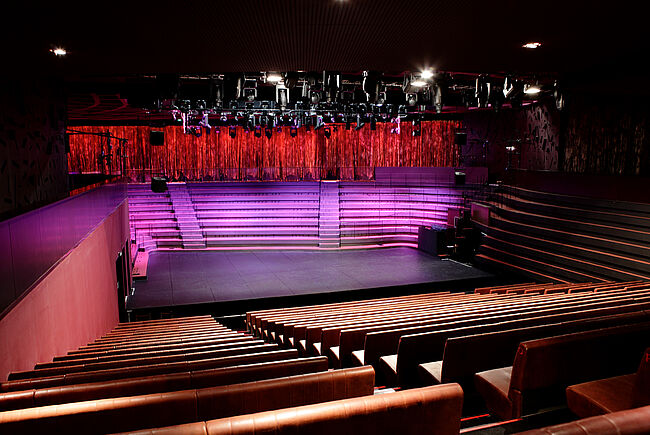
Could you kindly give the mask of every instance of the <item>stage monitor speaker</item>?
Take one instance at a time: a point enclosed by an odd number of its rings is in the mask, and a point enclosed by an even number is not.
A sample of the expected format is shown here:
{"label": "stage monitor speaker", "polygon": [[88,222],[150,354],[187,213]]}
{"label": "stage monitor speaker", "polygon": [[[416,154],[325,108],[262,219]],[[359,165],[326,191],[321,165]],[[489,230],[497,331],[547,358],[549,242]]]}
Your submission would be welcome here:
{"label": "stage monitor speaker", "polygon": [[454,138],[456,146],[457,145],[463,146],[466,145],[467,141],[467,133],[465,132],[456,132]]}
{"label": "stage monitor speaker", "polygon": [[151,180],[151,190],[154,192],[159,193],[163,193],[167,191],[167,183],[166,179],[162,177],[158,177],[154,176]]}
{"label": "stage monitor speaker", "polygon": [[446,229],[442,228],[437,228],[426,226],[420,226],[418,229],[418,249],[432,255],[436,255],[444,253],[446,249],[445,236]]}
{"label": "stage monitor speaker", "polygon": [[466,176],[465,172],[457,171],[455,171],[454,174],[454,179],[455,185],[464,185],[466,180]]}
{"label": "stage monitor speaker", "polygon": [[150,145],[153,146],[163,146],[164,144],[164,131],[159,131],[154,130],[150,131]]}

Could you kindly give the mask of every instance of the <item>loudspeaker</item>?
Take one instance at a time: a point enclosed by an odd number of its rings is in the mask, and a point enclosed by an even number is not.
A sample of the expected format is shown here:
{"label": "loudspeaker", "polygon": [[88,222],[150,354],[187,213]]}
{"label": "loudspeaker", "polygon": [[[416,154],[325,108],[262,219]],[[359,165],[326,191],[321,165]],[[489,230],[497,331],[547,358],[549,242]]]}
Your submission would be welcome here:
{"label": "loudspeaker", "polygon": [[151,190],[156,193],[163,193],[167,191],[167,184],[166,179],[162,177],[158,177],[154,176],[151,180]]}
{"label": "loudspeaker", "polygon": [[467,141],[467,133],[465,132],[455,132],[454,143],[457,145],[463,146],[466,145]]}
{"label": "loudspeaker", "polygon": [[164,144],[164,131],[157,131],[154,130],[150,131],[150,145],[153,146],[163,146]]}
{"label": "loudspeaker", "polygon": [[455,171],[454,174],[454,179],[455,185],[463,185],[465,184],[466,176],[465,172]]}

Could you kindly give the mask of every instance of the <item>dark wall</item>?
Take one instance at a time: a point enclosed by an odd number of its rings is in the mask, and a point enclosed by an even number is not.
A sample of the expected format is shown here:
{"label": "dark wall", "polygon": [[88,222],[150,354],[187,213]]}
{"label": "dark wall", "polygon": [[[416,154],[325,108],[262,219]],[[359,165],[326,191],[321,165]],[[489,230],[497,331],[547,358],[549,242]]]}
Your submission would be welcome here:
{"label": "dark wall", "polygon": [[[538,103],[517,109],[505,108],[497,112],[491,109],[471,111],[465,115],[464,121],[467,133],[467,145],[462,149],[463,163],[469,165],[488,166],[492,175],[500,179],[507,168],[535,170],[558,170],[558,152],[560,141],[560,120],[559,113],[552,103]],[[506,151],[507,146],[515,146],[515,152]]]}
{"label": "dark wall", "polygon": [[632,100],[626,98],[604,97],[598,98],[582,96],[576,96],[571,100],[564,115],[563,126],[564,161],[561,169],[567,172],[591,174],[622,175],[650,175],[650,110],[642,97]]}
{"label": "dark wall", "polygon": [[20,79],[4,78],[0,91],[0,220],[60,198],[67,192],[67,157],[65,151],[65,99],[61,84],[53,79],[34,78],[30,77]]}

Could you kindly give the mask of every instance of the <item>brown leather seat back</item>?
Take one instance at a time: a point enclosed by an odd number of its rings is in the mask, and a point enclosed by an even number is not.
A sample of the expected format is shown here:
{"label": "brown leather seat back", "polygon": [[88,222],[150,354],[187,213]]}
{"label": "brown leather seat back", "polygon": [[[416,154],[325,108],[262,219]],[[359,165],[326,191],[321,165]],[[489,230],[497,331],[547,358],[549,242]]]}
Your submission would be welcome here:
{"label": "brown leather seat back", "polygon": [[418,434],[434,433],[438,435],[459,434],[463,395],[462,390],[456,383],[436,386],[319,404],[215,420],[206,423],[208,435],[229,435],[259,433],[323,435],[342,434]]}
{"label": "brown leather seat back", "polygon": [[650,405],[650,348],[647,348],[638,367],[634,396],[634,402],[636,406],[643,406]]}
{"label": "brown leather seat back", "polygon": [[650,322],[640,324],[608,328],[529,341],[521,343],[517,351],[513,366],[509,391],[509,396],[515,406],[524,406],[521,402],[524,392],[528,401],[535,401],[535,390],[545,391],[545,401],[552,400],[547,393],[561,403],[564,399],[564,388],[572,384],[634,372],[641,357],[650,340]]}
{"label": "brown leather seat back", "polygon": [[558,425],[519,433],[519,435],[645,435],[650,433],[650,406],[643,407],[596,416]]}
{"label": "brown leather seat back", "polygon": [[372,394],[374,389],[374,371],[370,365],[346,370],[294,376],[219,387],[89,401],[11,411],[0,413],[0,433],[42,433],[52,429],[61,433],[107,433],[179,424],[289,407]]}

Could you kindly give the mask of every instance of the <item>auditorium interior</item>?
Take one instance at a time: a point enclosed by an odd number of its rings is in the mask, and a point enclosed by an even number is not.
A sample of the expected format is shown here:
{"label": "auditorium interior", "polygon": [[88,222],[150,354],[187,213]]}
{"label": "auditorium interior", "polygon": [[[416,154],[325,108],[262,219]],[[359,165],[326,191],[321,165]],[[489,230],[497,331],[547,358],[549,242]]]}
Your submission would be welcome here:
{"label": "auditorium interior", "polygon": [[313,0],[144,2],[86,4],[11,2],[3,6],[0,116],[0,434],[441,434],[503,435],[508,434],[650,434],[650,76],[641,63],[647,50],[647,14],[640,3],[571,1]]}

